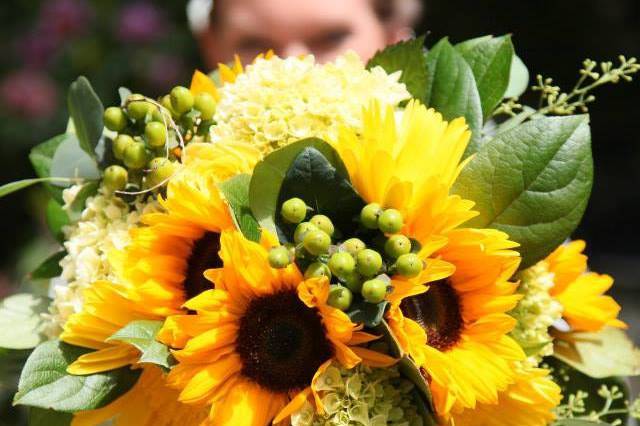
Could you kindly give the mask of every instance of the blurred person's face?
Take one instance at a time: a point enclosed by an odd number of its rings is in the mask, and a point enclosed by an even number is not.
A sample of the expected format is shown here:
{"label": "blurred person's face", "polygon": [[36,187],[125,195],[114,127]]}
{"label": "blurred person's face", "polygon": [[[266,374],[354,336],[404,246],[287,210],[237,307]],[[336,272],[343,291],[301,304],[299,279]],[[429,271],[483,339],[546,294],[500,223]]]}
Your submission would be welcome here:
{"label": "blurred person's face", "polygon": [[250,61],[257,55],[272,49],[281,57],[312,53],[320,63],[329,61],[349,49],[356,51],[362,58],[368,59],[379,49],[406,36],[407,29],[394,31],[386,27],[377,17],[369,0],[227,0],[215,2],[216,12],[216,19],[200,37],[202,51],[206,64],[213,69],[218,63],[230,62],[236,52],[245,63]]}

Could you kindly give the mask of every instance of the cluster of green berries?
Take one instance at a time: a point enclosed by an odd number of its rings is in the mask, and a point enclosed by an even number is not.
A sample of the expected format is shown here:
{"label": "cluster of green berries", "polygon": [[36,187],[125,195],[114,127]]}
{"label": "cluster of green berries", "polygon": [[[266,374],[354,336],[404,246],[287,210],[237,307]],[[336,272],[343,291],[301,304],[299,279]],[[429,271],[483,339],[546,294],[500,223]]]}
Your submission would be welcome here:
{"label": "cluster of green berries", "polygon": [[282,204],[280,213],[283,219],[290,224],[296,225],[293,234],[293,244],[281,246],[271,249],[269,256],[270,265],[275,268],[283,268],[295,261],[306,266],[304,273],[305,278],[325,276],[332,282],[328,302],[331,305],[342,310],[348,310],[357,294],[366,302],[377,304],[383,301],[390,290],[390,279],[388,275],[400,275],[408,278],[417,276],[423,270],[423,263],[419,256],[412,252],[413,246],[412,241],[406,236],[399,233],[403,226],[403,217],[399,211],[392,209],[383,210],[378,204],[369,204],[362,209],[360,219],[362,227],[368,230],[369,235],[374,228],[382,232],[383,244],[372,244],[371,248],[360,238],[353,237],[340,241],[334,241],[335,228],[330,218],[321,214],[313,215],[309,220],[305,221],[310,209],[301,198],[291,198]]}
{"label": "cluster of green berries", "polygon": [[[107,108],[104,113],[104,125],[110,130],[118,134],[112,141],[112,150],[117,163],[106,168],[104,172],[103,185],[112,191],[123,190],[130,184],[138,187],[153,188],[167,180],[175,171],[174,154],[167,155],[168,148],[177,146],[175,131],[179,131],[186,143],[196,134],[207,137],[216,105],[214,98],[209,93],[201,93],[194,96],[187,87],[177,86],[168,94],[153,102],[138,94],[130,95],[123,107],[115,106]],[[171,121],[175,126],[167,126]]]}

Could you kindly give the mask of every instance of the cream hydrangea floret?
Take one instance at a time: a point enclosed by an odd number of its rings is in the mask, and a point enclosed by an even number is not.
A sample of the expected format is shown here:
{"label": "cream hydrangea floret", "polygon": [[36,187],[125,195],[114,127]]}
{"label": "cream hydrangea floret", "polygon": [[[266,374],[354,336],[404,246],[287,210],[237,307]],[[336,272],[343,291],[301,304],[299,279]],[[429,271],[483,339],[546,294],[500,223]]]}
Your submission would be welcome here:
{"label": "cream hydrangea floret", "polygon": [[335,139],[338,129],[344,125],[357,129],[361,127],[362,108],[375,99],[382,104],[395,106],[410,97],[405,85],[399,82],[400,73],[387,74],[380,66],[368,70],[357,54],[350,52],[339,57],[333,62],[322,65],[316,63],[313,56],[283,58],[258,59],[236,78],[235,83],[225,84],[220,91],[220,98],[214,118],[218,124],[210,129],[212,142],[241,141],[257,144],[264,153],[306,137],[318,137],[326,139]]}
{"label": "cream hydrangea floret", "polygon": [[[61,260],[62,275],[50,282],[50,294],[53,299],[49,313],[45,314],[46,323],[45,332],[51,337],[57,336],[61,331],[61,327],[71,315],[80,311],[83,303],[82,292],[95,281],[115,279],[112,268],[108,260],[108,253],[112,250],[122,250],[130,241],[129,230],[138,224],[141,214],[158,210],[159,206],[155,201],[145,202],[138,201],[131,207],[117,196],[101,191],[96,195],[87,199],[86,206],[78,221],[64,228],[66,256]],[[63,197],[66,209],[72,203],[80,188],[79,184],[64,190]]]}

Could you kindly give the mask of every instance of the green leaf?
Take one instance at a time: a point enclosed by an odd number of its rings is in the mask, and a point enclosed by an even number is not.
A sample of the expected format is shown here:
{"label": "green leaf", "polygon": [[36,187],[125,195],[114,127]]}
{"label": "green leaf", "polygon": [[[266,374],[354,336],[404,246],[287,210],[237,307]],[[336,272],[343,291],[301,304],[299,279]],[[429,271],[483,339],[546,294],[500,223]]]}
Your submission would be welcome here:
{"label": "green leaf", "polygon": [[74,414],[61,412],[34,407],[29,407],[28,418],[28,426],[66,426],[70,425]]}
{"label": "green leaf", "polygon": [[[307,205],[312,208],[315,214],[324,214],[331,218],[337,230],[338,235],[351,235],[357,230],[357,222],[352,219],[360,213],[365,204],[352,186],[348,177],[340,170],[343,166],[341,163],[337,169],[318,149],[311,147],[306,147],[298,155],[290,167],[282,183],[278,201],[278,206],[293,197],[298,197],[304,200]],[[293,234],[295,226],[285,222],[282,218],[278,209],[275,218],[282,238]]]}
{"label": "green leaf", "polygon": [[125,367],[107,372],[88,375],[71,375],[66,372],[67,367],[81,355],[90,352],[90,350],[69,345],[55,340],[40,344],[33,352],[27,361],[22,372],[17,392],[14,398],[14,405],[25,405],[65,412],[73,412],[94,409],[105,406],[130,389],[138,379],[140,371],[135,371]]}
{"label": "green leaf", "polygon": [[420,99],[424,97],[426,89],[427,72],[426,60],[423,53],[424,39],[424,35],[417,38],[400,42],[377,52],[367,63],[367,70],[379,66],[383,68],[386,72],[390,74],[397,71],[402,71],[400,81],[406,85],[409,92],[413,98]]}
{"label": "green leaf", "polygon": [[48,311],[49,299],[42,297],[38,297],[31,294],[22,293],[9,296],[0,303],[0,347],[11,349],[29,349],[38,345],[44,339],[41,332],[43,321],[41,314]]}
{"label": "green leaf", "polygon": [[107,341],[120,341],[130,344],[140,350],[142,354],[139,362],[155,364],[167,368],[173,365],[173,359],[167,346],[154,339],[164,323],[160,321],[140,320],[131,322],[108,338]]}
{"label": "green leaf", "polygon": [[247,174],[240,174],[229,179],[219,185],[221,190],[230,206],[235,225],[243,234],[248,240],[259,242],[260,238],[260,228],[258,223],[252,214],[249,202],[249,189],[251,180],[251,176]]}
{"label": "green leaf", "polygon": [[[36,146],[30,151],[29,158],[36,175],[41,178],[46,178],[51,177],[51,164],[56,151],[60,145],[66,140],[67,136],[66,134],[61,134],[50,139]],[[58,187],[46,183],[45,186],[57,202],[62,203],[62,190]]]}
{"label": "green leaf", "polygon": [[386,307],[387,307],[389,302],[385,301],[376,304],[367,302],[362,300],[353,303],[349,309],[348,314],[352,322],[357,323],[362,323],[367,327],[373,328],[378,326],[382,323]]}
{"label": "green leaf", "polygon": [[472,133],[471,140],[465,155],[469,155],[477,151],[480,145],[483,119],[480,97],[472,70],[460,53],[451,45],[447,39],[442,39],[426,55],[428,74],[426,93],[424,99],[425,104],[441,113],[446,120],[452,120],[459,117],[464,117]]}
{"label": "green leaf", "polygon": [[[96,180],[100,178],[100,171],[95,159],[82,150],[77,136],[68,132],[65,138],[57,148],[51,160],[50,173],[51,176],[70,178],[82,178],[88,180]],[[59,185],[63,187],[69,185]]]}
{"label": "green leaf", "polygon": [[510,75],[509,84],[503,98],[515,98],[520,96],[527,90],[529,83],[529,72],[523,61],[516,55],[514,55],[512,61]]}
{"label": "green leaf", "polygon": [[39,183],[52,182],[68,182],[71,180],[64,178],[32,178],[8,183],[0,186],[0,198]]}
{"label": "green leaf", "polygon": [[57,201],[52,197],[48,202],[45,211],[45,217],[48,228],[56,240],[60,242],[64,242],[64,237],[63,228],[70,223],[69,215]]}
{"label": "green leaf", "polygon": [[66,255],[67,253],[64,249],[54,254],[49,257],[34,270],[30,275],[32,279],[48,279],[60,276],[62,269],[59,263]]}
{"label": "green leaf", "polygon": [[613,376],[640,376],[640,349],[636,348],[623,330],[611,327],[606,327],[598,333],[558,333],[554,347],[554,356],[579,371],[593,378],[603,378]]}
{"label": "green leaf", "polygon": [[495,38],[491,36],[477,38],[460,43],[456,47],[470,67],[474,75],[480,97],[483,117],[486,121],[503,98],[509,84],[512,61],[515,53],[511,39],[509,35]]}
{"label": "green leaf", "polygon": [[480,215],[468,222],[464,226],[483,228],[494,228],[505,232],[515,241],[521,244],[519,250],[523,257],[522,267],[526,267],[543,258],[570,236],[582,217],[589,198],[593,177],[593,163],[591,153],[588,116],[571,116],[565,117],[542,118],[528,122],[498,135],[489,141],[462,172],[453,188],[453,192],[476,203],[474,208]]}
{"label": "green leaf", "polygon": [[93,182],[88,182],[82,185],[69,207],[69,218],[73,221],[79,220],[82,212],[85,208],[87,199],[90,197],[95,195],[98,191],[99,186],[99,182],[95,181],[91,181]]}
{"label": "green leaf", "polygon": [[104,127],[103,122],[104,107],[87,79],[83,75],[71,84],[68,95],[68,106],[70,115],[73,120],[75,129],[77,135],[82,149],[93,158],[95,158],[95,149],[102,135]]}
{"label": "green leaf", "polygon": [[337,152],[328,144],[321,139],[309,138],[294,143],[271,153],[255,166],[249,189],[249,203],[254,216],[262,228],[267,230],[275,235],[277,235],[276,218],[279,196],[286,176],[291,165],[301,152],[308,147],[316,148],[335,169],[335,175],[348,179],[348,173]]}

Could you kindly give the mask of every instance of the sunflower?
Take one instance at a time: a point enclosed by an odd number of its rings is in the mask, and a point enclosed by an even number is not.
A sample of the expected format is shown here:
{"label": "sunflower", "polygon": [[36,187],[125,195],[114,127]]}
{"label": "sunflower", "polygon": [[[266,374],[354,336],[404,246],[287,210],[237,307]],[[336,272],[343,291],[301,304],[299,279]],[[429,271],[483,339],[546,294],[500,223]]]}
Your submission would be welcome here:
{"label": "sunflower", "polygon": [[587,256],[583,254],[586,245],[584,241],[577,240],[560,246],[541,263],[553,274],[553,286],[550,290],[550,295],[561,304],[563,309],[562,315],[574,331],[596,332],[607,326],[619,328],[627,328],[626,324],[617,318],[621,308],[613,298],[604,294],[611,288],[614,279],[610,276],[587,271]]}
{"label": "sunflower", "polygon": [[[334,359],[350,369],[364,360],[375,366],[389,366],[395,361],[385,355],[355,345],[373,340],[376,336],[361,332],[345,313],[326,304],[330,285],[325,278],[304,279],[296,266],[292,264],[282,270],[269,267],[267,248],[263,245],[249,241],[236,231],[222,232],[220,256],[223,261],[223,267],[207,271],[205,275],[216,285],[185,303],[185,307],[196,313],[171,317],[159,334],[159,339],[178,349],[172,353],[179,362],[168,375],[168,383],[182,390],[178,400],[191,404],[207,403],[211,405],[210,420],[214,425],[263,426],[274,420],[279,422],[301,407],[313,393],[313,383]],[[315,395],[317,407],[322,410],[320,399]]]}
{"label": "sunflower", "polygon": [[515,320],[506,314],[517,304],[519,296],[514,295],[516,285],[508,281],[519,265],[520,257],[506,234],[493,230],[459,228],[463,223],[475,215],[472,202],[450,194],[451,187],[467,161],[461,161],[470,136],[463,118],[447,123],[440,114],[412,100],[399,118],[390,107],[383,111],[375,104],[364,111],[364,129],[361,136],[345,128],[333,144],[344,161],[354,186],[365,201],[378,203],[384,208],[395,208],[401,212],[405,220],[402,233],[418,241],[421,246],[419,254],[428,265],[438,261],[442,275],[427,288],[435,275],[426,280],[424,276],[409,280],[392,277],[393,291],[388,298],[392,305],[385,317],[401,345],[428,374],[438,413],[445,417],[452,409],[459,410],[481,403],[497,403],[499,391],[505,390],[515,379],[514,361],[524,359],[524,353],[517,343],[506,335],[514,328]]}
{"label": "sunflower", "polygon": [[516,383],[510,385],[506,391],[500,393],[497,404],[490,405],[480,403],[473,409],[469,409],[453,416],[455,426],[546,426],[555,418],[553,410],[560,402],[562,397],[560,387],[552,381],[547,370],[530,367],[519,367]]}

